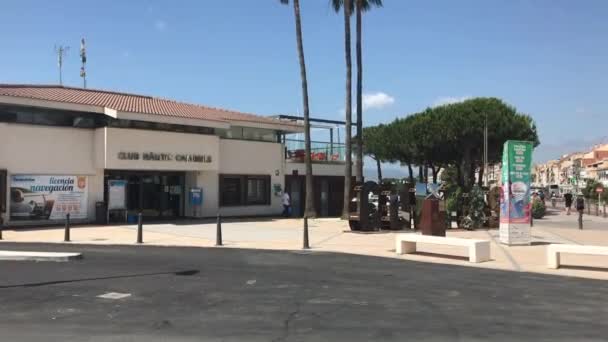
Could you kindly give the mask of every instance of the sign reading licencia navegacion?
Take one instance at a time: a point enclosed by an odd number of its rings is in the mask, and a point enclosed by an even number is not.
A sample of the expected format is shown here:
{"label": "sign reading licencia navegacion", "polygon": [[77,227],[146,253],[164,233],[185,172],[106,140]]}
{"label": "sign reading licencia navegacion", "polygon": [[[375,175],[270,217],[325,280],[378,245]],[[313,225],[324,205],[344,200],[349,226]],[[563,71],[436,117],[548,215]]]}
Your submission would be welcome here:
{"label": "sign reading licencia navegacion", "polygon": [[118,152],[118,159],[123,160],[133,160],[156,161],[171,161],[184,162],[207,163],[211,163],[213,158],[209,155],[202,155],[196,154],[166,153],[146,152],[142,153],[136,152]]}

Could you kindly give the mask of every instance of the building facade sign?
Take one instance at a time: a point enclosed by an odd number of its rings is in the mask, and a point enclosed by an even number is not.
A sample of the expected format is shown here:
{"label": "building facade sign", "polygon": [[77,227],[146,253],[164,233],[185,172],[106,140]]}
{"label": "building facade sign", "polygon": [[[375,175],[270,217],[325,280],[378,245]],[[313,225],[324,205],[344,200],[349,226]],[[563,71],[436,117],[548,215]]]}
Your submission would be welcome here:
{"label": "building facade sign", "polygon": [[499,235],[501,243],[512,245],[529,245],[531,242],[531,230],[530,226],[531,204],[530,182],[531,178],[531,161],[533,146],[531,142],[521,141],[506,141],[503,147],[501,201],[500,228]]}
{"label": "building facade sign", "polygon": [[151,131],[129,129],[101,128],[97,135],[97,162],[106,169],[149,170],[171,170],[188,171],[219,170],[219,137],[212,135]]}
{"label": "building facade sign", "polygon": [[117,156],[119,160],[133,160],[156,161],[168,161],[187,162],[210,163],[212,162],[212,157],[209,155],[197,154],[165,153],[145,152],[141,153],[137,152],[119,152]]}
{"label": "building facade sign", "polygon": [[69,212],[71,219],[87,219],[87,195],[88,191],[87,182],[87,177],[83,176],[61,175],[13,175],[11,178],[10,191],[10,220],[63,220]]}

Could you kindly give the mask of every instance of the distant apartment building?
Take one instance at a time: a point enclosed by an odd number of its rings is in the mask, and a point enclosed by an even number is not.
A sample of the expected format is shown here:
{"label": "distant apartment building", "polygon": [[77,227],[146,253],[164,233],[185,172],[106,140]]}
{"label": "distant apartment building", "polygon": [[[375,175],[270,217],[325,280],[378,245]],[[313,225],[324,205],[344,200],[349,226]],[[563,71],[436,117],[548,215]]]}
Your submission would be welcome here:
{"label": "distant apartment building", "polygon": [[590,151],[584,152],[579,152],[563,155],[559,160],[551,160],[543,164],[534,165],[537,175],[536,181],[538,185],[543,186],[558,185],[565,189],[569,187],[581,188],[586,186],[587,180],[596,180],[608,185],[608,144],[594,146]]}

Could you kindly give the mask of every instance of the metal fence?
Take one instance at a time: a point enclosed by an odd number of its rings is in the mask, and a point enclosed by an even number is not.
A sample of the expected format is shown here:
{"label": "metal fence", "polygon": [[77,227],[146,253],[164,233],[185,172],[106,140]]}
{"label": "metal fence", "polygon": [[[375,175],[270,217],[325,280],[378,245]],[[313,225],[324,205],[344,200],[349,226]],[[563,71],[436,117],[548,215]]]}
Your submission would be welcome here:
{"label": "metal fence", "polygon": [[[311,158],[313,161],[342,162],[345,160],[345,144],[340,143],[336,143],[316,141],[311,141]],[[305,153],[305,144],[304,140],[289,139],[285,139],[286,159],[296,161],[304,161]]]}

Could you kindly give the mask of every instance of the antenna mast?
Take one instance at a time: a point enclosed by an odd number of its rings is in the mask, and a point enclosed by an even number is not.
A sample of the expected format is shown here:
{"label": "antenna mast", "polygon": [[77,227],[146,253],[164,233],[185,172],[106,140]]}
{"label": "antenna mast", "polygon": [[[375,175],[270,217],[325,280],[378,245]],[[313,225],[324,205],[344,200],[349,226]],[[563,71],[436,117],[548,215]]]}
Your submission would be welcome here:
{"label": "antenna mast", "polygon": [[87,86],[86,73],[86,64],[87,58],[86,53],[85,40],[83,37],[81,40],[80,51],[80,55],[82,64],[81,66],[80,75],[83,79],[83,86],[86,90]]}
{"label": "antenna mast", "polygon": [[58,45],[60,46],[55,46],[55,51],[57,55],[58,60],[59,78],[59,84],[63,86],[62,79],[62,74],[63,60],[69,49],[69,46],[68,46]]}

